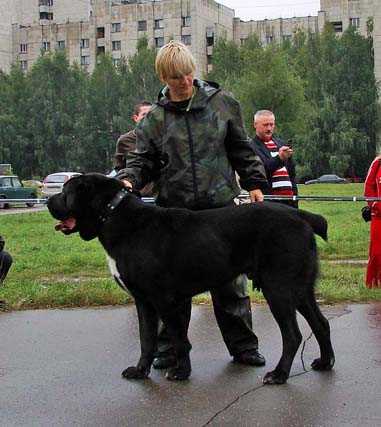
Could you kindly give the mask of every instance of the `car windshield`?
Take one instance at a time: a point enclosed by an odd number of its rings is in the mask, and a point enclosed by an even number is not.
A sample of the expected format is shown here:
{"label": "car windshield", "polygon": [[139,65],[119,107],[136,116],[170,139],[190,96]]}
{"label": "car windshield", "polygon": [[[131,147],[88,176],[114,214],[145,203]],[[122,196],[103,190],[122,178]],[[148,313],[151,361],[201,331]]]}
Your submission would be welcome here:
{"label": "car windshield", "polygon": [[336,180],[338,177],[335,175],[324,175],[322,176],[318,179],[331,180]]}
{"label": "car windshield", "polygon": [[19,179],[17,178],[12,178],[13,183],[13,187],[22,187],[22,185]]}
{"label": "car windshield", "polygon": [[47,176],[45,180],[45,183],[64,183],[66,178],[66,175],[49,175],[51,176]]}

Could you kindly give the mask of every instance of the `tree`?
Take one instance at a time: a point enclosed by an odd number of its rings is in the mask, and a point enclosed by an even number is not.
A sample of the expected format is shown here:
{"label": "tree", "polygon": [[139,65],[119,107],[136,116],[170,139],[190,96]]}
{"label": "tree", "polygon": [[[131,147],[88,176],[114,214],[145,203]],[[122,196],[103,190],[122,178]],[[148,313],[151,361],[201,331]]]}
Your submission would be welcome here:
{"label": "tree", "polygon": [[152,102],[156,100],[162,84],[159,80],[155,72],[155,66],[156,50],[149,47],[147,38],[143,37],[138,40],[137,45],[137,51],[133,56],[129,58],[128,62],[123,61],[123,66],[120,70],[121,82],[121,88],[120,86],[121,95],[119,108],[121,121],[120,126],[125,132],[128,127],[133,125],[131,118],[133,111],[135,105],[144,100]]}
{"label": "tree", "polygon": [[115,149],[116,140],[121,131],[119,126],[120,122],[120,113],[119,108],[121,100],[121,78],[112,62],[112,58],[108,55],[101,55],[93,73],[90,77],[88,87],[86,108],[85,112],[84,123],[81,127],[84,133],[80,137],[80,151],[79,156],[82,169],[86,171],[95,171],[104,172],[111,168],[111,159]]}

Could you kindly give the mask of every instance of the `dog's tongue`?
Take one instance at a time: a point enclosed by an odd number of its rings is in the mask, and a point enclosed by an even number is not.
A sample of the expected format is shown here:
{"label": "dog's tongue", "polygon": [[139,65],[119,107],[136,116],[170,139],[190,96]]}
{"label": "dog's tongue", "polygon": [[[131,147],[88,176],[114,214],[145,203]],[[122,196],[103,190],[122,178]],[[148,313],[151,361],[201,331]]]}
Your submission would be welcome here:
{"label": "dog's tongue", "polygon": [[57,231],[61,231],[63,232],[71,230],[75,227],[76,223],[76,222],[75,218],[71,217],[61,222],[57,224],[56,223],[55,230]]}

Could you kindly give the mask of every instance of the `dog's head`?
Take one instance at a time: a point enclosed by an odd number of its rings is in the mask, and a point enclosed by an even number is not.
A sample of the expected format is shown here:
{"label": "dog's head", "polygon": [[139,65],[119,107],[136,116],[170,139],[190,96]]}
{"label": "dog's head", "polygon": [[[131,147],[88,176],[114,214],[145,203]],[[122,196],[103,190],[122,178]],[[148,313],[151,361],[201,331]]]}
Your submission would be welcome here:
{"label": "dog's head", "polygon": [[102,224],[100,218],[107,204],[123,186],[121,182],[113,178],[109,178],[103,175],[95,173],[89,173],[72,178],[66,182],[61,193],[55,195],[49,198],[47,205],[50,212],[54,218],[60,221],[55,227],[57,231],[61,231],[65,234],[69,234],[79,232],[82,239],[86,240],[90,240],[98,236],[99,231]]}

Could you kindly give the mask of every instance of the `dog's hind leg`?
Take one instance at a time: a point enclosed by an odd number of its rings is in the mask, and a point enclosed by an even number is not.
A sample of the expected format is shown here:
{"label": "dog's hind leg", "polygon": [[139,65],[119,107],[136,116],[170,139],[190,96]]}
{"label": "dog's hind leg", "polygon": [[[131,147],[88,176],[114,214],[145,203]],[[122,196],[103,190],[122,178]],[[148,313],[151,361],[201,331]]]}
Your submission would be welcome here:
{"label": "dog's hind leg", "polygon": [[129,367],[122,372],[122,376],[127,379],[143,379],[148,378],[153,359],[157,348],[158,315],[154,307],[146,301],[143,301],[135,296],[135,301],[137,309],[139,323],[139,327],[141,350],[141,355],[137,365]]}
{"label": "dog's hind leg", "polygon": [[286,382],[296,353],[302,340],[302,336],[299,329],[296,318],[296,310],[293,296],[287,292],[287,290],[273,283],[272,287],[276,289],[275,292],[264,285],[263,292],[265,297],[269,305],[271,311],[281,331],[283,346],[282,355],[274,371],[266,373],[262,383],[267,384],[282,384]]}
{"label": "dog's hind leg", "polygon": [[314,370],[330,370],[334,366],[335,360],[334,352],[332,346],[330,336],[330,328],[328,320],[322,314],[316,301],[313,288],[307,290],[303,297],[299,301],[297,305],[297,309],[307,321],[318,342],[320,349],[320,357],[314,360],[311,365]]}
{"label": "dog's hind leg", "polygon": [[166,374],[166,378],[169,380],[184,380],[188,379],[191,373],[191,365],[189,353],[190,353],[191,347],[187,334],[188,330],[189,319],[186,313],[190,310],[184,310],[182,304],[177,304],[173,309],[168,310],[164,313],[160,313],[161,318],[167,329],[171,337],[176,356],[177,362],[176,366],[169,368]]}

